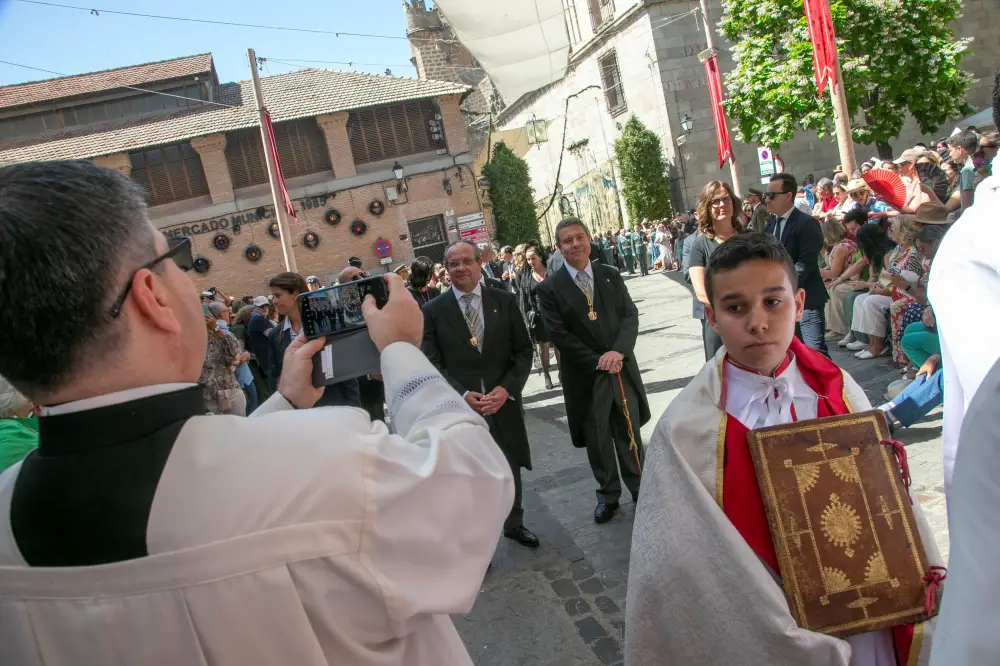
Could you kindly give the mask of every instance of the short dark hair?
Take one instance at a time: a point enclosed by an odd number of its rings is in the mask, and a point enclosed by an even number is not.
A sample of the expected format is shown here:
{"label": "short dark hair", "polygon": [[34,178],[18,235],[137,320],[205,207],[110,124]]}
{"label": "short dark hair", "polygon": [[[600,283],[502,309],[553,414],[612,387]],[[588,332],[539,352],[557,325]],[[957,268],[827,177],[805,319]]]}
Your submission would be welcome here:
{"label": "short dark hair", "polygon": [[712,255],[704,272],[705,289],[710,303],[714,306],[713,284],[714,276],[722,272],[734,270],[746,262],[757,260],[781,263],[789,277],[793,290],[797,289],[797,274],[791,257],[780,241],[770,234],[760,233],[745,233],[732,236],[719,246]]}
{"label": "short dark hair", "polygon": [[948,142],[950,147],[958,147],[962,148],[971,155],[978,150],[979,142],[979,138],[977,134],[969,130],[965,130],[950,138]]}
{"label": "short dark hair", "polygon": [[361,259],[355,256],[351,256],[348,260],[348,264],[359,269],[363,267]]}
{"label": "short dark hair", "polygon": [[292,272],[282,272],[272,278],[269,282],[269,287],[277,287],[289,293],[299,292],[300,294],[309,291],[306,282],[300,274]]}
{"label": "short dark hair", "polygon": [[426,286],[429,282],[434,270],[434,262],[429,258],[425,256],[419,256],[410,264],[409,271],[409,283],[412,288],[419,290]]}
{"label": "short dark hair", "polygon": [[571,216],[562,219],[556,226],[554,230],[554,235],[557,247],[561,242],[560,234],[562,230],[572,226],[580,226],[587,234],[588,238],[591,236],[590,231],[582,220],[577,217]]}
{"label": "short dark hair", "polygon": [[782,191],[785,193],[796,193],[798,185],[795,176],[789,173],[782,172],[782,173],[773,174],[770,179],[770,182],[782,181]]}
{"label": "short dark hair", "polygon": [[947,230],[947,225],[924,225],[918,232],[916,236],[916,240],[925,243],[937,243],[943,238]]}
{"label": "short dark hair", "polygon": [[156,235],[148,220],[144,192],[135,182],[113,170],[99,167],[88,161],[53,161],[16,164],[0,168],[0,291],[3,295],[0,315],[0,374],[29,398],[59,389],[67,379],[77,378],[89,367],[108,363],[107,356],[120,350],[128,324],[110,316],[111,305],[129,272],[156,256]]}
{"label": "short dark hair", "polygon": [[867,224],[868,216],[868,212],[866,208],[858,206],[845,213],[842,219],[843,223],[853,222],[861,226]]}

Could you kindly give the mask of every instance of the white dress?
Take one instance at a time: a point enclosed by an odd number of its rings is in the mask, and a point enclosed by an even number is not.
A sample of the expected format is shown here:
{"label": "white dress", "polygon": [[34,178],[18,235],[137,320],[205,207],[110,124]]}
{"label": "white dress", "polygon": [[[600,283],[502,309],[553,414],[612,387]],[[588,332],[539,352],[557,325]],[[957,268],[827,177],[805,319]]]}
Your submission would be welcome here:
{"label": "white dress", "polygon": [[676,261],[672,251],[670,243],[671,237],[666,234],[661,235],[658,231],[656,241],[659,246],[659,258],[663,270],[667,270],[674,265]]}

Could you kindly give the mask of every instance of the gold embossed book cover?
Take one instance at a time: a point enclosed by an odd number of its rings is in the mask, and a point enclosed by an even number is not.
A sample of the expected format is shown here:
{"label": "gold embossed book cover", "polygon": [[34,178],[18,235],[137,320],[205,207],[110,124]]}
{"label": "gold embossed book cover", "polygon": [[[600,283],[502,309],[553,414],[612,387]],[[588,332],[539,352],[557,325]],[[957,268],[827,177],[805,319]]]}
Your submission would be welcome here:
{"label": "gold embossed book cover", "polygon": [[797,422],[750,431],[748,440],[777,557],[783,586],[793,616],[801,628],[841,637],[928,619],[925,609],[927,561],[893,449],[880,443],[890,437],[884,414],[879,409],[866,412]]}

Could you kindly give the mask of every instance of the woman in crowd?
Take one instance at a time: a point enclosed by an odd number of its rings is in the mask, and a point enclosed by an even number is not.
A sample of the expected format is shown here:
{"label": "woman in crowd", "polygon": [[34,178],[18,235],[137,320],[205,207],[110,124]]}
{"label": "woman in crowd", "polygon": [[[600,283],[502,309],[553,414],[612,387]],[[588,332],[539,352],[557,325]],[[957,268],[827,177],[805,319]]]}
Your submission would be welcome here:
{"label": "woman in crowd", "polygon": [[712,359],[722,345],[721,339],[712,328],[705,315],[705,308],[709,303],[705,288],[705,269],[712,255],[722,242],[743,231],[740,216],[741,204],[728,182],[723,181],[712,181],[705,186],[700,194],[696,210],[698,225],[698,235],[685,242],[684,252],[686,257],[687,277],[694,291],[693,317],[702,321],[703,342],[706,360]]}
{"label": "woman in crowd", "polygon": [[2,377],[0,377],[0,473],[19,462],[38,446],[38,427],[37,420],[29,417],[34,406]]}
{"label": "woman in crowd", "polygon": [[853,308],[852,330],[867,335],[870,342],[856,342],[846,345],[848,349],[856,352],[855,357],[864,360],[881,356],[888,352],[886,338],[889,331],[889,309],[892,303],[890,284],[892,276],[890,269],[915,274],[920,272],[920,263],[913,245],[913,224],[911,216],[899,216],[893,219],[888,238],[878,225],[866,225],[859,233],[859,244],[871,267],[871,275],[878,275],[877,280],[858,284],[868,287],[868,293],[858,296]]}
{"label": "woman in crowd", "polygon": [[660,262],[662,271],[676,270],[677,263],[672,250],[673,237],[668,229],[666,224],[660,222],[657,228],[656,235],[657,257]]}
{"label": "woman in crowd", "polygon": [[[273,302],[273,308],[279,315],[279,320],[277,325],[268,336],[269,359],[267,375],[269,392],[275,392],[280,380],[285,352],[295,337],[303,332],[301,315],[298,306],[298,296],[308,291],[305,281],[299,273],[285,272],[277,275],[269,281]],[[355,378],[327,386],[322,396],[314,406],[348,406],[361,407],[359,384]]]}
{"label": "woman in crowd", "polygon": [[[532,245],[527,248],[525,255],[527,268],[521,275],[521,283],[519,287],[520,303],[532,342],[536,344],[541,365],[540,370],[544,377],[546,389],[552,389],[553,385],[550,374],[550,346],[551,342],[540,312],[537,294],[537,288],[545,280],[547,273],[546,265],[542,258],[541,248]],[[556,360],[559,364],[558,350],[556,351]]]}
{"label": "woman in crowd", "polygon": [[249,415],[257,408],[258,400],[253,374],[249,366],[250,353],[242,354],[245,348],[244,343],[239,336],[230,329],[231,324],[232,312],[227,306],[218,302],[214,302],[209,305],[209,312],[216,318],[218,326],[224,331],[232,334],[237,341],[241,353],[235,366],[235,376],[238,384],[243,392],[246,399],[245,415]]}
{"label": "woman in crowd", "polygon": [[861,228],[867,224],[867,215],[863,210],[856,209],[847,213],[841,223],[844,233],[843,243],[848,246],[852,245],[853,249],[847,257],[844,268],[839,275],[831,275],[827,283],[827,287],[830,298],[825,308],[829,340],[839,339],[839,347],[855,341],[850,330],[850,317],[853,311],[854,298],[860,293],[853,283],[856,278],[863,282],[868,279],[868,261],[857,245],[857,235]]}
{"label": "woman in crowd", "polygon": [[825,265],[819,269],[824,282],[830,281],[840,276],[849,265],[851,258],[857,250],[856,240],[847,237],[844,225],[834,220],[828,220],[821,225],[824,241],[824,245],[821,255]]}
{"label": "woman in crowd", "polygon": [[441,293],[439,287],[430,285],[434,269],[434,264],[429,258],[421,256],[415,259],[411,264],[409,270],[409,279],[407,283],[407,289],[420,306],[428,302]]}
{"label": "woman in crowd", "polygon": [[210,314],[205,317],[208,334],[208,342],[205,359],[199,381],[203,388],[203,395],[206,408],[211,413],[245,416],[247,404],[246,399],[234,374],[235,366],[249,359],[249,353],[240,351],[239,345],[235,337],[220,326],[216,317]]}
{"label": "woman in crowd", "polygon": [[[250,335],[249,330],[250,318],[255,308],[252,303],[241,308],[235,317],[231,326],[230,331],[240,343],[243,350],[250,351],[249,346]],[[254,405],[262,403],[269,395],[266,382],[263,373],[264,369],[260,367],[259,361],[255,358],[251,351],[250,359],[247,364],[252,376],[253,382],[252,387],[254,394]],[[248,416],[256,407],[251,408],[250,390],[244,389],[248,402]]]}
{"label": "woman in crowd", "polygon": [[[932,241],[922,243],[917,240],[923,230],[918,222],[911,216],[901,216],[896,235],[896,239],[907,254],[905,260],[910,268],[904,273],[893,275],[890,282],[890,290],[893,301],[890,310],[890,328],[893,344],[893,362],[903,368],[908,368],[909,362],[900,344],[900,340],[908,324],[919,320],[926,304],[926,280],[932,259],[943,232],[942,227],[924,227],[935,231],[929,231],[927,237]],[[921,246],[926,252],[921,253]]]}
{"label": "woman in crowd", "polygon": [[448,290],[451,286],[451,281],[446,269],[440,264],[435,264],[434,273],[437,288],[441,291]]}

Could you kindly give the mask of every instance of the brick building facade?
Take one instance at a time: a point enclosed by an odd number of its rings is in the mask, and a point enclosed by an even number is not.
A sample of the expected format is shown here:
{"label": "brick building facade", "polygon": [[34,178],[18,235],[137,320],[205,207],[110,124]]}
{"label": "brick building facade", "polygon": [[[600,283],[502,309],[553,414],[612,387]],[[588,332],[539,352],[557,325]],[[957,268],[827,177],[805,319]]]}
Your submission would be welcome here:
{"label": "brick building facade", "polygon": [[[209,54],[127,68],[0,88],[0,164],[53,159],[88,159],[132,177],[148,194],[150,220],[166,234],[190,236],[197,256],[208,260],[207,270],[193,275],[200,288],[214,286],[236,296],[266,294],[268,279],[285,268],[282,249],[273,226],[275,219],[252,90],[248,81],[219,85]],[[263,95],[274,122],[279,161],[298,220],[290,219],[291,244],[299,273],[331,281],[354,255],[362,259],[366,269],[378,274],[422,254],[439,260],[446,242],[457,237],[456,218],[482,211],[472,170],[466,130],[459,106],[472,89],[460,84],[312,69],[262,78]],[[123,84],[168,93],[171,97],[122,89]],[[391,244],[391,262],[381,262],[386,244]],[[392,167],[403,166],[403,180],[397,181]]]}

